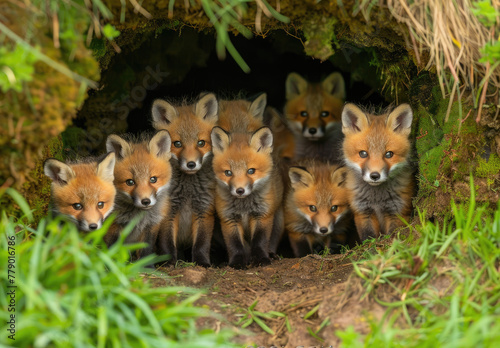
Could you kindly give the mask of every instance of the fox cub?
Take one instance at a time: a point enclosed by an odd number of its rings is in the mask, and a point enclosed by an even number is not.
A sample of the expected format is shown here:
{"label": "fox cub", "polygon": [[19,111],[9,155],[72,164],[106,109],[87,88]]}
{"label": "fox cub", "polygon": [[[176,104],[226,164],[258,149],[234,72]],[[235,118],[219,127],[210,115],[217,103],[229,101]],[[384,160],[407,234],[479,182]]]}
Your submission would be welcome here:
{"label": "fox cub", "polygon": [[296,73],[289,73],[286,82],[286,102],[284,110],[285,117],[288,127],[294,135],[294,159],[313,158],[335,162],[340,162],[342,155],[341,111],[345,97],[345,85],[343,77],[338,73],[332,73],[320,83],[311,83]]}
{"label": "fox cub", "polygon": [[190,243],[192,247],[192,259],[199,265],[207,267],[210,265],[210,249],[214,225],[215,211],[215,179],[212,168],[212,150],[210,134],[218,119],[218,103],[214,94],[205,94],[193,105],[174,106],[163,100],[156,100],[153,105],[152,114],[154,128],[168,130],[172,138],[172,152],[174,172],[172,179],[173,184],[169,199],[169,211],[162,224],[158,241],[161,253],[171,255],[169,262],[174,264],[177,260],[177,250],[179,246]]}
{"label": "fox cub", "polygon": [[332,243],[346,244],[348,238],[349,228],[352,224],[352,214],[349,208],[349,192],[346,186],[346,181],[348,172],[347,168],[316,161],[301,162],[304,166],[294,166],[289,169],[290,187],[285,198],[285,225],[290,241],[291,246],[296,257],[302,257],[313,252],[313,244],[320,244],[330,248]]}
{"label": "fox cub", "polygon": [[219,104],[220,109],[219,112],[219,119],[217,125],[221,128],[229,132],[243,133],[247,132],[251,133],[264,126],[264,115],[266,111],[267,97],[266,93],[262,93],[252,102],[244,100],[221,100]]}
{"label": "fox cub", "polygon": [[402,104],[389,113],[378,116],[369,114],[352,104],[346,104],[343,110],[342,117],[343,132],[345,136],[343,147],[345,162],[350,169],[353,175],[349,176],[348,186],[351,191],[350,205],[353,210],[357,230],[361,241],[371,237],[377,237],[381,234],[389,234],[397,227],[403,224],[399,218],[400,215],[408,221],[411,211],[411,199],[414,193],[415,186],[413,169],[409,162],[411,149],[409,138],[413,117],[411,107],[407,104]]}
{"label": "fox cub", "polygon": [[88,232],[100,228],[103,222],[110,214],[113,211],[116,192],[113,182],[114,179],[115,153],[108,153],[104,158],[99,161],[93,160],[82,161],[68,164],[52,158],[47,159],[44,164],[44,173],[52,179],[51,192],[52,196],[51,201],[51,209],[55,215],[63,215],[71,221],[75,223],[80,231]]}
{"label": "fox cub", "polygon": [[276,161],[273,157],[273,136],[269,127],[263,127],[261,122],[265,108],[265,95],[262,95],[252,103],[244,101],[221,102],[220,127],[213,128],[211,136],[214,156],[213,167],[217,183],[216,190],[216,210],[221,220],[221,227],[229,258],[229,266],[243,269],[248,263],[246,239],[249,239],[251,262],[256,265],[265,265],[271,262],[270,257],[275,253],[284,228],[282,204],[283,185]]}
{"label": "fox cub", "polygon": [[114,172],[114,181],[117,191],[115,206],[116,218],[104,239],[108,245],[115,242],[121,230],[134,218],[140,219],[125,241],[128,243],[145,242],[149,245],[138,255],[142,257],[151,254],[155,245],[159,227],[162,218],[168,208],[168,194],[172,173],[172,169],[169,161],[171,157],[171,139],[168,131],[159,131],[151,138],[143,137],[139,139],[114,135],[110,135],[106,142],[106,150],[115,152],[117,159]]}

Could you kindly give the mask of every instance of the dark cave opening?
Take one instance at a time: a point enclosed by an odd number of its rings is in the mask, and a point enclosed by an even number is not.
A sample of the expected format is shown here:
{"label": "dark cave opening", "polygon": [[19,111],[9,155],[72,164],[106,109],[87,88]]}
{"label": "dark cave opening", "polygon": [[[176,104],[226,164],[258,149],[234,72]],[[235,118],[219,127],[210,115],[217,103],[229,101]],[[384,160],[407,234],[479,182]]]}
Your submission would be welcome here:
{"label": "dark cave opening", "polygon": [[350,47],[340,50],[327,61],[322,62],[305,55],[301,41],[282,31],[273,31],[265,37],[256,37],[250,40],[240,36],[232,36],[232,42],[251,69],[251,73],[245,73],[231,57],[221,60],[216,55],[214,33],[199,32],[190,28],[178,32],[169,30],[151,36],[135,47],[124,48],[122,53],[114,56],[101,76],[101,90],[92,90],[73,124],[84,132],[87,139],[82,149],[81,143],[67,141],[70,147],[79,146],[78,153],[95,154],[103,150],[106,137],[110,134],[127,132],[134,133],[150,130],[151,105],[155,99],[162,98],[176,103],[186,99],[193,99],[201,92],[207,91],[214,92],[220,97],[229,99],[237,97],[250,98],[263,92],[267,93],[268,104],[279,110],[283,108],[285,101],[285,80],[289,73],[296,72],[312,82],[317,82],[335,71],[342,72],[346,85],[346,101],[365,105],[386,106],[391,102],[382,95],[380,77],[376,67],[372,66],[373,52],[369,49],[355,49]]}
{"label": "dark cave opening", "polygon": [[[246,74],[231,57],[221,61],[212,49],[204,67],[192,67],[181,82],[173,83],[166,82],[148,94],[141,108],[137,108],[131,111],[128,118],[128,132],[134,132],[146,130],[150,127],[143,117],[149,113],[153,101],[158,98],[164,98],[176,101],[186,98],[190,99],[205,91],[215,92],[219,97],[231,99],[237,96],[251,97],[263,92],[267,92],[268,104],[282,111],[285,100],[285,81],[288,74],[292,72],[296,72],[313,82],[319,81],[332,72],[341,71],[346,82],[347,100],[356,103],[380,105],[385,106],[387,101],[372,87],[361,81],[354,80],[348,72],[342,71],[330,61],[323,62],[306,56],[302,50],[302,45],[300,41],[283,33],[277,33],[267,38],[258,37],[250,40],[240,36],[234,38],[234,45],[251,68],[251,72]],[[198,39],[215,46],[215,39],[210,35],[200,33]]]}

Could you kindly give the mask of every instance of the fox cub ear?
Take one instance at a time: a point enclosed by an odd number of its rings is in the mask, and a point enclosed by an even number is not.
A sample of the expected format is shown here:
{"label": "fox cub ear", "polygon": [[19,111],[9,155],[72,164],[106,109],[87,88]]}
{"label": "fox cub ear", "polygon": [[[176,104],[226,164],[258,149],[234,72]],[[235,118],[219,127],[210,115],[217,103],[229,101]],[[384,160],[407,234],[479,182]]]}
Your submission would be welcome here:
{"label": "fox cub ear", "polygon": [[170,124],[174,119],[178,117],[178,112],[176,108],[169,103],[160,99],[154,101],[152,108],[152,123],[154,128],[158,130],[162,129]]}
{"label": "fox cub ear", "polygon": [[97,175],[102,179],[109,182],[113,182],[114,178],[114,169],[116,161],[116,157],[114,152],[109,152],[104,159],[103,159],[98,163],[97,168]]}
{"label": "fox cub ear", "polygon": [[348,169],[345,167],[341,167],[336,169],[331,173],[331,181],[338,186],[343,186],[346,180],[348,173]]}
{"label": "fox cub ear", "polygon": [[202,119],[207,121],[211,121],[215,123],[218,119],[218,104],[216,96],[212,93],[202,93],[199,100],[195,106],[195,112],[196,116]]}
{"label": "fox cub ear", "polygon": [[262,93],[253,101],[249,107],[249,113],[254,117],[258,119],[263,120],[264,118],[264,113],[266,108],[267,102],[267,95],[266,93]]}
{"label": "fox cub ear", "polygon": [[273,149],[273,135],[271,130],[267,127],[263,127],[254,132],[250,141],[250,145],[256,152],[271,153]]}
{"label": "fox cub ear", "polygon": [[290,168],[288,173],[289,175],[292,187],[295,188],[301,186],[308,187],[312,185],[314,181],[314,180],[313,176],[309,173],[305,167],[302,167],[294,166]]}
{"label": "fox cub ear", "polygon": [[344,107],[342,113],[342,130],[344,134],[350,134],[360,132],[364,130],[369,127],[368,119],[366,115],[363,111],[353,104],[348,103]]}
{"label": "fox cub ear", "polygon": [[401,104],[388,115],[386,123],[387,127],[397,133],[400,133],[407,136],[410,134],[411,130],[413,115],[412,109],[409,104]]}
{"label": "fox cub ear", "polygon": [[72,179],[76,176],[73,170],[66,164],[56,159],[50,158],[44,162],[44,174],[50,177],[53,182],[60,185],[65,185]]}
{"label": "fox cub ear", "polygon": [[109,135],[106,141],[106,148],[107,152],[115,152],[116,157],[117,159],[121,159],[131,154],[132,152],[131,148],[127,141],[120,137],[120,136],[112,134],[113,135]]}
{"label": "fox cub ear", "polygon": [[285,85],[286,89],[286,100],[290,100],[300,95],[306,91],[308,86],[308,83],[303,77],[298,74],[294,72],[291,72],[287,77]]}
{"label": "fox cub ear", "polygon": [[229,145],[229,141],[230,141],[228,133],[220,127],[214,127],[212,130],[211,134],[212,150],[214,154],[219,153],[221,153],[225,151]]}
{"label": "fox cub ear", "polygon": [[345,98],[345,84],[343,76],[340,73],[336,72],[331,74],[322,82],[322,86],[325,91],[330,94],[342,100],[346,99]]}
{"label": "fox cub ear", "polygon": [[159,130],[153,137],[150,141],[148,146],[150,153],[154,155],[159,158],[162,158],[168,161],[171,157],[171,137],[168,131],[164,130]]}

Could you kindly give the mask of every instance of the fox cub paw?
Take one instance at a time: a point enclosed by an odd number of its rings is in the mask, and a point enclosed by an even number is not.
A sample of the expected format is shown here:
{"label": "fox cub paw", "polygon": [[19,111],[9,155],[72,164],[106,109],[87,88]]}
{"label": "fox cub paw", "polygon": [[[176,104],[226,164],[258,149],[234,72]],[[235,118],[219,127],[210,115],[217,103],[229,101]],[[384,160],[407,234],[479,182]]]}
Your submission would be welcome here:
{"label": "fox cub paw", "polygon": [[247,262],[245,256],[243,255],[235,255],[231,260],[230,259],[229,266],[236,269],[242,269],[246,267],[247,266]]}
{"label": "fox cub paw", "polygon": [[271,259],[266,255],[261,255],[259,256],[253,256],[252,259],[252,265],[257,266],[266,266],[271,264]]}
{"label": "fox cub paw", "polygon": [[195,260],[193,261],[197,264],[195,265],[201,266],[205,268],[209,268],[211,266],[209,261],[205,260]]}

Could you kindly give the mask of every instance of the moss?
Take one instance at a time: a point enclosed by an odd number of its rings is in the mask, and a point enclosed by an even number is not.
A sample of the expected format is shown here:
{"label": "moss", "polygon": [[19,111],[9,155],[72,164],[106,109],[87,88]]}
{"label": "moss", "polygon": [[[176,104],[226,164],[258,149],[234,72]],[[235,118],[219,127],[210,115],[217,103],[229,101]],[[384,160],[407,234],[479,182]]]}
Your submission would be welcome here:
{"label": "moss", "polygon": [[63,154],[66,159],[76,157],[73,153],[70,153],[70,151],[76,151],[81,148],[82,144],[82,139],[84,139],[87,133],[81,128],[73,126],[69,126],[61,135],[61,139],[63,148]]}
{"label": "moss", "polygon": [[51,180],[44,174],[43,165],[46,158],[55,158],[62,161],[64,160],[62,138],[59,136],[51,139],[43,151],[41,158],[37,161],[34,169],[29,174],[29,179],[23,186],[22,191],[29,205],[33,210],[35,221],[39,221],[42,217],[47,215],[51,193]]}
{"label": "moss", "polygon": [[[71,78],[55,70],[43,62],[39,61],[34,64],[33,80],[24,84],[22,93],[17,93],[11,90],[4,94],[0,106],[0,182],[4,185],[20,189],[27,180],[31,180],[30,171],[36,166],[44,148],[68,126],[76,115],[76,110],[84,94],[80,89],[80,84]],[[54,47],[51,25],[47,26],[43,15],[31,17],[31,11],[25,11],[16,5],[8,6],[2,14],[6,17],[5,23],[9,23],[10,29],[17,33],[25,33],[29,27],[29,41],[41,47],[41,51],[48,57],[71,70],[88,78],[95,80],[99,80],[99,71],[97,63],[93,58],[90,51],[85,47],[84,35],[67,32],[60,37],[60,48]],[[84,30],[86,20],[74,15],[76,28]]]}
{"label": "moss", "polygon": [[419,158],[420,183],[419,191],[416,201],[418,206],[427,208],[429,216],[443,218],[448,210],[450,200],[467,204],[470,197],[470,190],[468,186],[469,178],[471,174],[479,178],[498,178],[491,180],[476,180],[476,192],[482,192],[481,201],[488,202],[498,200],[497,195],[491,193],[499,189],[500,158],[495,154],[491,154],[487,162],[484,158],[487,141],[483,128],[477,125],[473,116],[466,116],[473,107],[464,101],[452,103],[447,121],[445,121],[450,99],[442,99],[439,88],[433,87],[430,96],[430,100],[426,98],[426,103],[421,103],[416,109],[415,115],[417,120],[416,147]]}
{"label": "moss", "polygon": [[333,18],[324,17],[320,15],[316,15],[305,21],[302,28],[306,39],[304,46],[305,53],[310,56],[324,61],[334,54],[335,52],[332,46],[332,41],[335,35],[334,32],[334,26],[337,21]]}
{"label": "moss", "polygon": [[97,59],[99,59],[103,58],[106,54],[107,53],[106,44],[105,40],[96,38],[93,38],[90,45],[90,48],[92,51],[93,56]]}
{"label": "moss", "polygon": [[478,158],[478,165],[475,171],[475,176],[483,178],[490,178],[496,176],[500,173],[500,157],[495,154],[491,154],[487,161],[481,157]]}
{"label": "moss", "polygon": [[421,176],[421,184],[428,186],[434,187],[438,187],[440,186],[438,178],[438,174],[440,174],[440,167],[442,160],[443,149],[446,145],[444,144],[425,152],[420,158],[419,163],[419,172]]}
{"label": "moss", "polygon": [[416,146],[418,154],[423,154],[440,144],[443,138],[444,133],[440,125],[436,120],[434,115],[427,111],[424,107],[420,105],[415,113],[415,117],[417,121],[416,136]]}

